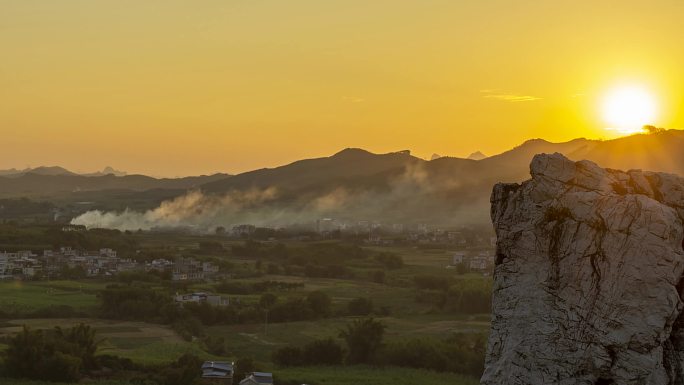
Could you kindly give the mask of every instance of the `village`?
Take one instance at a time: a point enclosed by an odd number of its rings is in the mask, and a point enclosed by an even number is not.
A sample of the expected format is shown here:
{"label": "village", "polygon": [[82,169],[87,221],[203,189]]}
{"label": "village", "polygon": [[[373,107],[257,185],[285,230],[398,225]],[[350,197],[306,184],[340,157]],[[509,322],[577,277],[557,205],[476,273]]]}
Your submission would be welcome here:
{"label": "village", "polygon": [[215,276],[219,273],[219,267],[211,262],[202,262],[192,258],[186,258],[180,257],[173,261],[161,258],[146,262],[140,262],[130,258],[121,258],[117,255],[117,251],[110,248],[104,248],[94,251],[83,251],[68,247],[62,247],[57,250],[44,250],[41,255],[28,250],[13,252],[0,252],[0,280],[14,279],[19,280],[47,279],[58,278],[66,269],[80,269],[86,278],[101,277],[110,277],[122,272],[133,271],[171,271],[171,281],[199,281]]}

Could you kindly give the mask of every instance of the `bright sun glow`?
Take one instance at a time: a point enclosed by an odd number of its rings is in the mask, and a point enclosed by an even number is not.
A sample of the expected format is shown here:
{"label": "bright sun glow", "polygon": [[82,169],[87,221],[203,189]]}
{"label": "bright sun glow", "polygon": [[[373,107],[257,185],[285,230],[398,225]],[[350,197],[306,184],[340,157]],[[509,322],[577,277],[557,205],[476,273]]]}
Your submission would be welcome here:
{"label": "bright sun glow", "polygon": [[607,93],[603,100],[602,110],[603,114],[603,118],[608,125],[610,130],[614,130],[623,134],[631,134],[643,132],[643,126],[649,124],[654,124],[657,112],[657,106],[654,97],[647,91],[641,87],[631,86],[626,86],[613,89]]}

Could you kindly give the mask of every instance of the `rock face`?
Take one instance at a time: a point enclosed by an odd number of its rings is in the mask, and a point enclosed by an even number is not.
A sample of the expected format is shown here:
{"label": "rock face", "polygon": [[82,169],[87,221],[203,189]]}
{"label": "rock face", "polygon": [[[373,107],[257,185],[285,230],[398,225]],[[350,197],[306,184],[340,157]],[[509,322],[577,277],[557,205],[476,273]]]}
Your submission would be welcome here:
{"label": "rock face", "polygon": [[535,156],[530,166],[532,179],[520,184],[497,184],[491,196],[491,215],[498,238],[493,301],[492,323],[482,384],[684,384],[684,321],[682,300],[684,263],[683,225],[684,213],[684,179],[671,174],[603,169],[588,161],[573,162],[559,154]]}

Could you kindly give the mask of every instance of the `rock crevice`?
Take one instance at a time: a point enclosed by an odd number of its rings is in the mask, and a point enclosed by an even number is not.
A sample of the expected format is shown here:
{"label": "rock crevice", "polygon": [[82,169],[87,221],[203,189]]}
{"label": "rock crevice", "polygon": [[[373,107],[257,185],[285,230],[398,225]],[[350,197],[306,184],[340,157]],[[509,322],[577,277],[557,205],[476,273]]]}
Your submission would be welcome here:
{"label": "rock crevice", "polygon": [[573,162],[559,154],[534,156],[530,167],[531,179],[521,184],[497,184],[491,196],[491,214],[497,236],[497,254],[494,284],[492,324],[482,384],[684,384],[684,321],[683,310],[684,238],[684,179],[675,175],[634,170],[626,172],[601,168],[590,161]]}

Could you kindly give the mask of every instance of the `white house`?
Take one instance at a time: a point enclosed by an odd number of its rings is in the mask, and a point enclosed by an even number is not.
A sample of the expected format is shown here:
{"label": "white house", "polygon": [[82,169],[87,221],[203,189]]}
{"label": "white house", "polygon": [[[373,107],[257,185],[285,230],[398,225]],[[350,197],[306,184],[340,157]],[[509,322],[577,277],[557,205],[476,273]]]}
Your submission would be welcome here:
{"label": "white house", "polygon": [[232,362],[220,361],[205,361],[201,366],[202,373],[201,377],[203,383],[216,384],[232,384],[234,369],[234,365]]}
{"label": "white house", "polygon": [[0,253],[0,279],[3,279],[11,277],[8,270],[9,270],[9,260],[6,254],[4,253]]}
{"label": "white house", "polygon": [[197,293],[181,294],[177,294],[175,297],[175,302],[182,306],[183,304],[188,303],[206,303],[213,306],[229,306],[229,299],[225,299],[218,295],[214,295],[201,292],[195,292]]}
{"label": "white house", "polygon": [[243,385],[273,385],[273,378],[272,373],[258,372],[253,372],[244,379],[238,384]]}
{"label": "white house", "polygon": [[465,257],[464,253],[456,253],[452,255],[452,259],[451,264],[453,266],[459,265],[459,264],[463,263]]}
{"label": "white house", "polygon": [[488,258],[486,257],[473,257],[469,262],[469,268],[472,270],[486,270],[488,266]]}

